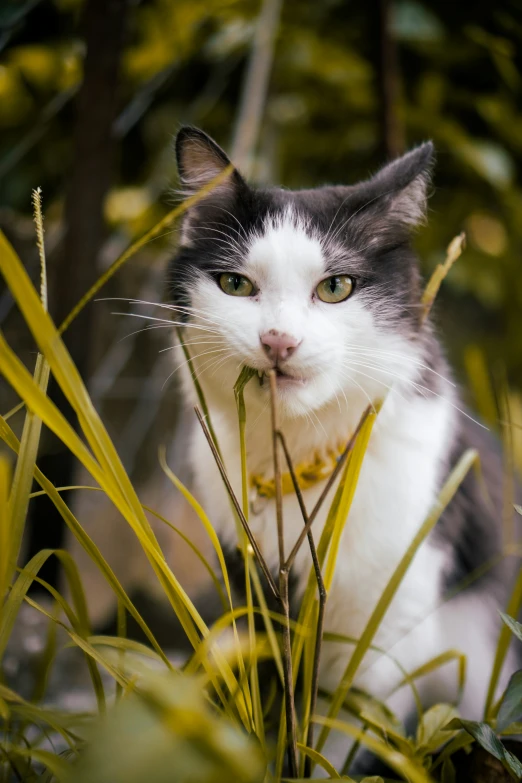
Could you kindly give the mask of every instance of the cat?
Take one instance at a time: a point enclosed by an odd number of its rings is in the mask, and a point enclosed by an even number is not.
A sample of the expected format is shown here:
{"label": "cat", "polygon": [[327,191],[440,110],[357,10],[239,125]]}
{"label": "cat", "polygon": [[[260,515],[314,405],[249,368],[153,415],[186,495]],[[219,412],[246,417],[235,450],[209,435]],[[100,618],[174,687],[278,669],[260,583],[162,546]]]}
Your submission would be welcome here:
{"label": "cat", "polygon": [[[359,184],[292,191],[277,187],[261,188],[248,184],[218,145],[201,130],[184,126],[177,135],[176,154],[184,194],[192,195],[221,175],[219,183],[185,214],[180,241],[168,278],[174,321],[184,325],[184,335],[205,397],[227,471],[238,498],[242,496],[237,417],[233,388],[242,366],[257,371],[245,390],[247,413],[246,445],[249,473],[262,479],[251,499],[250,526],[268,565],[276,574],[279,560],[274,499],[258,489],[273,477],[268,371],[275,368],[279,420],[295,466],[334,453],[351,437],[366,407],[384,401],[376,420],[341,541],[336,570],[326,606],[325,630],[358,639],[389,579],[432,507],[446,478],[467,447],[479,449],[488,496],[471,470],[426,541],[419,548],[373,641],[390,656],[370,652],[360,667],[354,685],[387,702],[404,721],[415,711],[409,688],[396,689],[403,677],[392,656],[409,672],[451,648],[467,654],[468,675],[459,708],[463,717],[481,719],[501,621],[497,609],[505,606],[516,571],[516,558],[503,558],[463,590],[455,589],[502,552],[502,468],[493,437],[465,411],[430,319],[423,321],[422,280],[411,242],[412,231],[424,221],[435,151],[431,142],[420,145]],[[232,565],[238,561],[236,527],[224,486],[203,433],[195,418],[186,454],[193,473],[195,495],[207,511]],[[417,682],[424,704],[457,699],[457,666],[450,663]],[[321,656],[320,685],[329,692],[336,689],[354,647],[325,641]],[[283,494],[285,550],[288,554],[304,524],[295,494]],[[306,541],[293,567],[292,602],[297,607],[312,565]],[[332,734],[325,753],[341,768],[347,750],[346,741]],[[182,384],[188,416],[198,399],[185,363]],[[324,487],[326,478],[302,491],[309,511]],[[318,542],[329,502],[312,527]],[[511,651],[506,670],[516,667],[515,653]]]}

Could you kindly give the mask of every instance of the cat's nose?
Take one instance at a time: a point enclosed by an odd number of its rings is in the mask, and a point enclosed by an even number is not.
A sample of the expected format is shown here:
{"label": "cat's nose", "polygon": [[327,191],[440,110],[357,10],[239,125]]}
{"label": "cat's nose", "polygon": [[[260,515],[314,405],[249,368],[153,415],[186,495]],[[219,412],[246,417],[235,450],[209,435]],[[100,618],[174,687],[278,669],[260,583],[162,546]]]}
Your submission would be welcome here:
{"label": "cat's nose", "polygon": [[272,329],[260,335],[260,338],[263,349],[269,358],[275,363],[286,360],[292,355],[299,345],[301,341],[288,334],[274,329]]}

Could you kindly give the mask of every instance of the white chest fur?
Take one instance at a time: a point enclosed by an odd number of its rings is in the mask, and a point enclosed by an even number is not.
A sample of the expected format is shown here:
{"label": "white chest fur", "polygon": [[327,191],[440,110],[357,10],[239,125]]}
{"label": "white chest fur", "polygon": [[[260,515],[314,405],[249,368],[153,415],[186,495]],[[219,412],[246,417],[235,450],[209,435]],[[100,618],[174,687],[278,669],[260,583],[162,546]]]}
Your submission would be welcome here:
{"label": "white chest fur", "polygon": [[[407,401],[392,393],[383,406],[374,428],[342,539],[335,573],[326,608],[326,630],[357,638],[365,626],[387,582],[434,502],[441,479],[441,463],[445,455],[454,412],[447,400],[416,397]],[[376,643],[387,648],[414,626],[439,598],[443,552],[428,542],[418,552],[380,628]],[[198,432],[193,439],[191,455],[198,494],[221,539],[229,545],[236,545],[235,525],[220,477],[202,433]],[[337,406],[321,414],[321,430],[305,420],[292,420],[283,427],[292,453],[298,462],[306,452],[306,441],[311,440],[307,454],[331,433],[339,434],[339,422],[352,419],[345,411],[341,417]],[[213,415],[213,421],[230,478],[240,497],[240,472],[237,427],[233,418],[221,410],[221,415]],[[251,516],[250,524],[269,566],[275,570],[278,564],[275,504],[270,500],[260,514]],[[271,449],[269,420],[258,421],[247,443],[252,470],[264,469],[271,476]],[[343,645],[330,644],[325,647],[322,662],[323,686],[334,688],[344,669],[348,653]],[[303,521],[295,496],[284,495],[285,548],[288,553],[302,528]],[[306,583],[311,564],[309,552],[305,541],[294,566],[300,588]],[[320,484],[306,491],[303,496],[308,509],[312,508],[324,485]],[[314,524],[314,538],[318,540],[323,528],[329,503],[328,499],[322,512]]]}

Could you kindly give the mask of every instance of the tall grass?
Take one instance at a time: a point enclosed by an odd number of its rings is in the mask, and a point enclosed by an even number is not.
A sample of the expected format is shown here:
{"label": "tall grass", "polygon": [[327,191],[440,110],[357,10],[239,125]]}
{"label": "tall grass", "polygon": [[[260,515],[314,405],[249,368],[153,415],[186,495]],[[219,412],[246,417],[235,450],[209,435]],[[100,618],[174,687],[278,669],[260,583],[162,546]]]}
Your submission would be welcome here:
{"label": "tall grass", "polygon": [[[32,334],[39,351],[32,376],[0,334],[0,370],[27,408],[21,441],[16,437],[5,416],[0,418],[0,437],[14,457],[0,454],[0,659],[7,649],[23,603],[47,618],[51,632],[31,701],[9,688],[6,671],[0,678],[0,780],[17,780],[100,781],[129,783],[145,781],[282,781],[285,775],[308,777],[315,766],[323,770],[325,779],[341,778],[343,770],[336,770],[321,752],[331,730],[347,734],[353,744],[365,746],[393,768],[398,779],[427,783],[442,771],[443,779],[451,781],[452,753],[478,739],[471,726],[461,722],[444,731],[445,724],[459,719],[455,707],[440,704],[423,714],[415,689],[415,679],[453,660],[459,661],[462,688],[465,663],[459,651],[448,651],[414,672],[404,672],[403,686],[412,688],[421,718],[416,735],[411,737],[386,707],[367,695],[352,696],[351,688],[364,655],[371,649],[380,624],[412,560],[478,456],[467,451],[446,480],[435,505],[410,544],[382,594],[360,639],[346,640],[354,649],[337,690],[332,695],[327,715],[316,716],[319,662],[323,640],[324,607],[336,568],[339,545],[379,406],[366,411],[327,488],[337,483],[321,537],[315,544],[312,523],[326,501],[326,489],[315,508],[307,513],[273,404],[272,425],[280,567],[276,580],[264,561],[248,521],[248,470],[244,437],[247,414],[243,393],[251,374],[243,369],[234,389],[237,405],[242,498],[236,497],[222,460],[201,386],[197,386],[200,421],[228,492],[245,568],[245,605],[235,605],[221,544],[204,509],[159,455],[162,469],[196,512],[216,554],[214,564],[201,557],[223,601],[223,615],[209,628],[168,564],[136,492],[62,340],[62,334],[80,310],[114,272],[147,241],[157,235],[191,203],[178,208],[116,261],[58,329],[47,312],[45,261],[40,195],[35,195],[35,215],[42,268],[41,291],[36,290],[8,240],[0,233],[0,270]],[[134,533],[194,651],[182,666],[173,664],[108,564],[67,503],[67,488],[55,488],[39,469],[36,460],[42,423],[55,433],[91,476],[94,485],[81,491],[104,491]],[[36,494],[45,493],[117,597],[119,636],[93,636],[80,572],[68,552],[46,549],[22,565],[20,555],[29,502]],[[97,707],[90,713],[67,712],[46,705],[46,681],[55,664],[57,627],[84,655]],[[285,459],[303,512],[303,530],[291,551],[285,553],[281,477]],[[288,585],[297,550],[303,545],[311,548],[313,564],[296,621],[290,619]],[[260,685],[259,661],[272,658],[284,691],[277,733],[270,732],[267,714],[274,694],[265,694]],[[502,763],[515,774],[516,766],[492,731],[503,703],[492,702],[510,631],[501,634],[486,712],[487,725],[501,749]],[[59,557],[69,588],[67,597],[39,578],[39,570],[49,557]],[[78,431],[71,426],[45,393],[51,372],[78,417]],[[125,618],[128,613],[140,627],[149,643],[143,644],[125,638]],[[53,610],[28,595],[29,587],[36,581],[51,595]],[[359,727],[339,717],[351,698],[351,710],[361,718]],[[516,616],[522,596],[519,583],[507,610]],[[428,312],[444,271],[430,287],[424,303]],[[269,611],[263,592],[272,592],[280,611]],[[226,647],[220,642],[226,629],[232,629],[232,643]],[[461,247],[451,246],[446,272]],[[299,700],[293,695],[298,679],[302,687]],[[260,616],[265,630],[260,633],[254,617]],[[271,377],[272,401],[277,380]],[[32,493],[33,479],[41,487]],[[246,617],[246,633],[239,621]],[[107,677],[116,685],[108,690]]]}

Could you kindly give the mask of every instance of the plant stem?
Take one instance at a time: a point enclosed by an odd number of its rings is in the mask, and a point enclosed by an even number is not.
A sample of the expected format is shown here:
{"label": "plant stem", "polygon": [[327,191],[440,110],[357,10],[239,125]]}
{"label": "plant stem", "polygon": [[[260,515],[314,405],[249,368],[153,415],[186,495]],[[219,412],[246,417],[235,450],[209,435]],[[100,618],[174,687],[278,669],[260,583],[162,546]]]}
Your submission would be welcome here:
{"label": "plant stem", "polygon": [[195,406],[195,411],[206,438],[208,442],[224,483],[235,510],[239,518],[258,561],[270,588],[275,598],[280,602],[280,597],[278,589],[267,565],[264,559],[254,536],[243,513],[241,506],[235,494],[216,446],[213,440],[204,418],[199,408]]}
{"label": "plant stem", "polygon": [[342,470],[348,457],[353,450],[360,431],[369,414],[373,410],[373,406],[369,405],[364,412],[353,434],[348,442],[344,451],[339,459],[337,464],[332,474],[328,480],[321,494],[308,518],[307,522],[300,534],[291,552],[286,561],[286,566],[289,570],[293,562],[319,511],[332,486]]}
{"label": "plant stem", "polygon": [[242,89],[239,111],[232,146],[232,158],[246,176],[251,176],[252,159],[255,152],[267,96],[270,73],[273,61],[274,46],[279,24],[281,9],[283,0],[264,0],[261,11],[257,21],[252,48]]}
{"label": "plant stem", "polygon": [[290,621],[289,586],[289,569],[285,563],[284,546],[284,531],[282,501],[282,474],[279,447],[276,396],[277,392],[276,373],[272,369],[269,373],[271,406],[271,416],[276,506],[279,558],[279,600],[285,620],[283,627],[283,657],[285,704],[287,732],[287,747],[290,775],[293,779],[298,777],[297,744],[297,730],[292,665]]}
{"label": "plant stem", "polygon": [[[311,693],[309,713],[310,717],[315,714],[317,702],[319,685],[319,669],[324,627],[324,619],[327,594],[311,529],[309,529],[307,535],[310,548],[314,571],[317,582],[319,603],[312,673]],[[298,482],[286,441],[282,432],[278,430],[277,435],[282,445],[286,460],[305,525],[307,525],[309,520],[301,489]],[[308,727],[306,743],[308,747],[313,747],[314,733],[314,723],[310,719]],[[312,770],[312,759],[306,755],[304,773],[306,777],[310,777]]]}
{"label": "plant stem", "polygon": [[221,457],[221,454],[216,436],[212,424],[207,404],[200,384],[196,374],[192,358],[188,348],[183,340],[182,330],[178,327],[176,331],[181,346],[189,368],[199,402],[209,429],[210,435],[220,457]]}
{"label": "plant stem", "polygon": [[284,565],[280,570],[279,577],[280,604],[285,620],[283,627],[283,659],[285,704],[287,731],[287,750],[291,778],[298,778],[297,746],[297,732],[294,689],[293,682],[290,623],[289,598],[288,582],[289,572]]}

